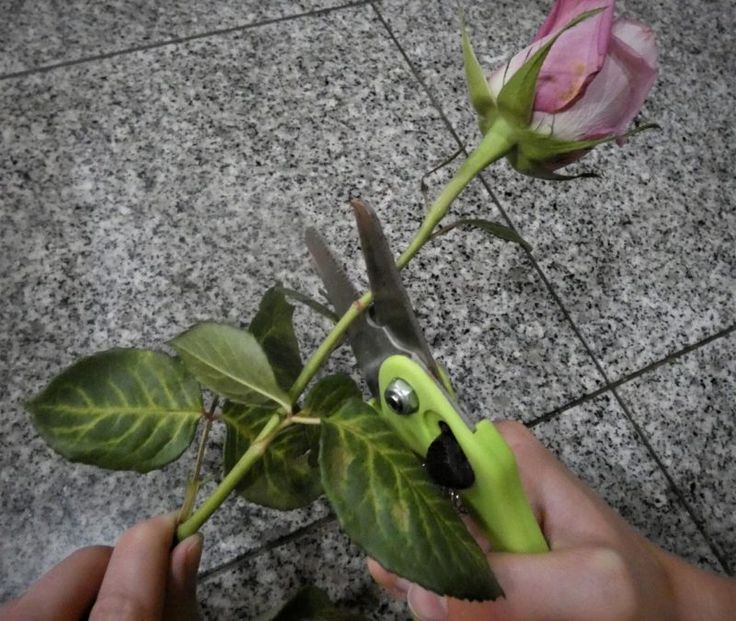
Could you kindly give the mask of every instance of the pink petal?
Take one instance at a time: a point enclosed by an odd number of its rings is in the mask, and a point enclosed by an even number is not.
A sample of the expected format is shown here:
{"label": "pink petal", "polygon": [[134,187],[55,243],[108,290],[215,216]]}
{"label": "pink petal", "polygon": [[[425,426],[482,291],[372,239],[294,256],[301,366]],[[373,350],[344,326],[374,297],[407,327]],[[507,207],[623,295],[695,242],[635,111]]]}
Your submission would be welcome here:
{"label": "pink petal", "polygon": [[578,140],[621,135],[639,111],[656,78],[657,70],[656,64],[657,52],[653,32],[647,26],[626,20],[618,20],[613,26],[609,53],[601,70],[588,86],[581,98],[568,109],[553,115],[539,113],[535,115],[532,126],[542,133],[551,133],[562,140]]}
{"label": "pink petal", "polygon": [[[551,10],[545,21],[539,29],[531,42],[536,41],[550,34],[554,34],[566,25],[573,19],[584,12],[590,11],[601,8],[607,9],[603,14],[610,13],[612,16],[615,0],[557,0]],[[603,47],[607,47],[607,37]]]}
{"label": "pink petal", "polygon": [[539,111],[555,112],[567,106],[577,98],[603,65],[610,35],[614,0],[558,0],[531,44],[513,57],[510,62],[496,69],[489,78],[489,86],[495,98],[505,83],[533,54],[562,28],[583,12],[597,8],[606,8],[603,12],[585,20],[561,35],[552,47],[540,72],[534,108]]}
{"label": "pink petal", "polygon": [[520,52],[515,55],[511,60],[496,69],[488,78],[489,87],[494,98],[496,98],[504,85],[527,60],[543,45],[545,41],[538,41],[528,46]]}
{"label": "pink petal", "polygon": [[601,13],[594,15],[562,34],[552,47],[540,72],[534,108],[539,111],[556,112],[568,106],[578,98],[603,65],[609,43],[613,18],[614,0],[557,0],[548,17],[535,36],[534,41],[538,41],[554,35],[576,17],[584,12],[600,8],[604,9]]}
{"label": "pink petal", "polygon": [[645,61],[652,69],[656,70],[657,66],[657,48],[654,33],[649,26],[626,18],[618,18],[615,23],[613,32],[613,36],[628,47]]}

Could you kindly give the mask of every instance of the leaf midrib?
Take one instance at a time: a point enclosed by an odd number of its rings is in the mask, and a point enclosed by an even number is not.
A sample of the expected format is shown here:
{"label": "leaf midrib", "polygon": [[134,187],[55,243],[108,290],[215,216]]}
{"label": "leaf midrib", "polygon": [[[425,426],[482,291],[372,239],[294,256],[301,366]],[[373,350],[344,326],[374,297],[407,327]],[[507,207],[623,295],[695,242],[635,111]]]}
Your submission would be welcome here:
{"label": "leaf midrib", "polygon": [[61,412],[78,416],[95,412],[100,412],[108,416],[119,414],[128,414],[165,416],[171,414],[179,414],[199,416],[202,413],[200,409],[193,410],[183,409],[160,409],[148,407],[120,407],[110,406],[102,407],[98,406],[88,407],[77,407],[65,405],[53,404],[46,405],[35,405],[33,406],[36,411],[53,412]]}
{"label": "leaf midrib", "polygon": [[198,355],[185,346],[180,343],[175,344],[179,350],[194,358],[205,366],[213,369],[222,375],[230,379],[236,383],[250,389],[267,398],[278,403],[283,406],[288,410],[291,406],[287,402],[277,395],[273,395],[266,391],[250,384],[241,378],[235,376],[231,373],[222,368]]}

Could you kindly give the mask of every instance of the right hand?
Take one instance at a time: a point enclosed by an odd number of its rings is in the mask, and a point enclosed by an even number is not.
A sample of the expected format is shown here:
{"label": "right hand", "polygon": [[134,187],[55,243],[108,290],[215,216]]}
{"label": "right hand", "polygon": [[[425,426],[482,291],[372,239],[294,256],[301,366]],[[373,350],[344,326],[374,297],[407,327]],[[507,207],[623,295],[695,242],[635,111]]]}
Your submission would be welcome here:
{"label": "right hand", "polygon": [[406,598],[414,614],[424,621],[494,621],[656,621],[727,621],[736,615],[736,581],[694,567],[659,548],[641,535],[563,465],[521,423],[503,422],[496,425],[516,455],[523,486],[536,517],[551,548],[548,554],[517,554],[493,552],[473,523],[468,526],[487,553],[489,562],[507,597],[491,602],[474,603],[439,596],[388,572],[373,560],[369,560],[369,569],[375,580],[398,597]]}

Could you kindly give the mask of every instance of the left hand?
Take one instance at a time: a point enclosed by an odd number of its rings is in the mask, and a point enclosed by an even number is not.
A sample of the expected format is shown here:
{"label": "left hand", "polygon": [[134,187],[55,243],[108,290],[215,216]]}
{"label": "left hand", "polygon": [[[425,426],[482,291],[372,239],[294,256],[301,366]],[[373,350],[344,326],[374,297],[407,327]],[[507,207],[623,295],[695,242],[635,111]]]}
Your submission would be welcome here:
{"label": "left hand", "polygon": [[5,621],[20,621],[30,619],[62,621],[76,621],[88,617],[90,621],[100,621],[112,619],[119,621],[159,621],[164,620],[201,621],[196,598],[197,571],[202,551],[202,537],[198,534],[189,537],[171,549],[176,527],[176,513],[156,517],[137,524],[123,533],[114,548],[107,546],[91,546],[77,550],[44,575],[24,594],[0,607],[0,617]]}

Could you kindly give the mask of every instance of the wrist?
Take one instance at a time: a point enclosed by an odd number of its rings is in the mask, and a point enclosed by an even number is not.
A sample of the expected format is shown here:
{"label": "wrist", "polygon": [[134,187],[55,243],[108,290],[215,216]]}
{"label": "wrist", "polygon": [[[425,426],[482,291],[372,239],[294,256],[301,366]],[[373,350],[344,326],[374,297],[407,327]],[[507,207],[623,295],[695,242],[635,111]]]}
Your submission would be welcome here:
{"label": "wrist", "polygon": [[727,621],[733,618],[733,613],[736,608],[736,579],[723,576],[691,565],[679,558],[664,552],[663,564],[671,585],[677,613],[676,621]]}

